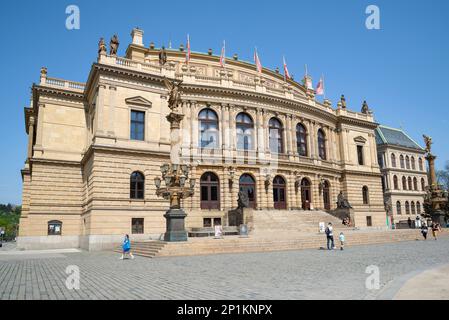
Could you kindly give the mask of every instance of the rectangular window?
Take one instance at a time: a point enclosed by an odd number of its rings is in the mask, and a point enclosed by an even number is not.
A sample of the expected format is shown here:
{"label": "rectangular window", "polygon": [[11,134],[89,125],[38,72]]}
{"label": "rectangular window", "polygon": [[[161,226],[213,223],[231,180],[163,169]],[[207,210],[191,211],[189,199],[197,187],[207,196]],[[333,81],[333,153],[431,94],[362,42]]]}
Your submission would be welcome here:
{"label": "rectangular window", "polygon": [[48,235],[61,235],[62,233],[62,223],[58,221],[54,222],[54,221],[48,223]]}
{"label": "rectangular window", "polygon": [[145,112],[132,110],[131,113],[131,126],[130,124],[131,133],[130,131],[131,140],[137,140],[144,141],[144,137],[145,131],[144,129],[145,125]]}
{"label": "rectangular window", "polygon": [[367,216],[366,219],[368,228],[369,227],[373,226],[372,225],[372,217],[371,216]]}
{"label": "rectangular window", "polygon": [[363,148],[363,146],[357,146],[358,163],[360,165],[364,165]]}
{"label": "rectangular window", "polygon": [[144,218],[132,218],[132,234],[143,234],[144,232]]}
{"label": "rectangular window", "polygon": [[212,227],[212,219],[210,218],[204,218],[203,221],[203,227],[207,228],[208,227]]}

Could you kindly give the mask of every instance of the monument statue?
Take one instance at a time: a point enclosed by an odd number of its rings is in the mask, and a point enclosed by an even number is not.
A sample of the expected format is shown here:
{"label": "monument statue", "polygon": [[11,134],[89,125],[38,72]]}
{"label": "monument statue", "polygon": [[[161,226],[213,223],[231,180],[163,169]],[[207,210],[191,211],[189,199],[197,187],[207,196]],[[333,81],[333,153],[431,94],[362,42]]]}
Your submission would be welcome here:
{"label": "monument statue", "polygon": [[431,153],[432,138],[426,135],[423,135],[424,141],[426,145],[426,149],[425,149],[427,153]]}
{"label": "monument statue", "polygon": [[352,208],[352,207],[349,202],[344,196],[342,191],[341,190],[337,198],[337,208],[340,209],[345,209]]}
{"label": "monument statue", "polygon": [[165,65],[165,64],[167,61],[167,54],[164,46],[163,45],[159,53],[159,61],[160,65]]}
{"label": "monument statue", "polygon": [[100,38],[98,45],[98,53],[101,54],[106,54],[107,50],[103,36],[102,38]]}
{"label": "monument statue", "polygon": [[110,55],[117,55],[119,44],[118,36],[116,35],[115,35],[111,38],[110,43]]}
{"label": "monument statue", "polygon": [[168,80],[165,76],[164,78],[164,83],[167,88],[169,91],[169,99],[168,104],[169,102],[169,108],[173,111],[177,110],[178,106],[182,103],[181,96],[181,87],[182,81],[174,81]]}
{"label": "monument statue", "polygon": [[238,196],[238,209],[246,208],[249,207],[249,199],[247,193],[243,192],[244,191],[239,191]]}

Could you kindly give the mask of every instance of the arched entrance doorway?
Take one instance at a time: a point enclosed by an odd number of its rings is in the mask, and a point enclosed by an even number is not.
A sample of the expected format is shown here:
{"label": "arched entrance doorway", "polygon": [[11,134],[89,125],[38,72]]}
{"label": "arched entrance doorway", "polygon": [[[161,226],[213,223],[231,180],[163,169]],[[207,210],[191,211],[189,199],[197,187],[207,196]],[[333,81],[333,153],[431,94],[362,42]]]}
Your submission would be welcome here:
{"label": "arched entrance doorway", "polygon": [[325,210],[329,210],[331,209],[330,196],[330,183],[327,181],[326,180],[323,184],[323,196],[324,208]]}
{"label": "arched entrance doorway", "polygon": [[311,204],[311,185],[310,181],[306,178],[303,178],[301,182],[301,195],[302,205],[302,209],[306,210],[310,210]]}
{"label": "arched entrance doorway", "polygon": [[200,180],[201,196],[201,209],[220,209],[219,192],[219,179],[215,174],[211,172],[207,172],[202,175]]}
{"label": "arched entrance doorway", "polygon": [[286,183],[283,177],[279,176],[276,176],[273,181],[273,194],[274,208],[280,210],[285,209],[287,208],[286,199]]}
{"label": "arched entrance doorway", "polygon": [[240,177],[239,182],[239,188],[240,192],[244,192],[247,196],[249,201],[249,207],[255,209],[256,207],[256,186],[254,178],[250,175],[248,174],[244,174]]}

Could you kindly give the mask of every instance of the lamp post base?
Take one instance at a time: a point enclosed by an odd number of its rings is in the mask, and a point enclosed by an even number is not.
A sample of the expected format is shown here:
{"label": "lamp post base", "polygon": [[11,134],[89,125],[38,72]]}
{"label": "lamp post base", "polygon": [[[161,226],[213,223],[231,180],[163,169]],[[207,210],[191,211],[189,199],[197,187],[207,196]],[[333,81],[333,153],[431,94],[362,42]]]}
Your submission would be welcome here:
{"label": "lamp post base", "polygon": [[187,232],[185,229],[185,217],[188,215],[181,209],[169,209],[164,216],[166,219],[166,232],[164,236],[164,241],[171,242],[179,242],[188,240]]}

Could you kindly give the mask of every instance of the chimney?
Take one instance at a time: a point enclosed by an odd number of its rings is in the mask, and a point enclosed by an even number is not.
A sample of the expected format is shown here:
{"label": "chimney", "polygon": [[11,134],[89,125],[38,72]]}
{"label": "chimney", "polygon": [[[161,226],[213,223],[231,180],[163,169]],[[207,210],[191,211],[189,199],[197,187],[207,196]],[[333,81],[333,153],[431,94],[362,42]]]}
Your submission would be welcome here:
{"label": "chimney", "polygon": [[131,34],[132,38],[132,43],[136,45],[143,46],[143,30],[142,30],[137,27],[133,29]]}

